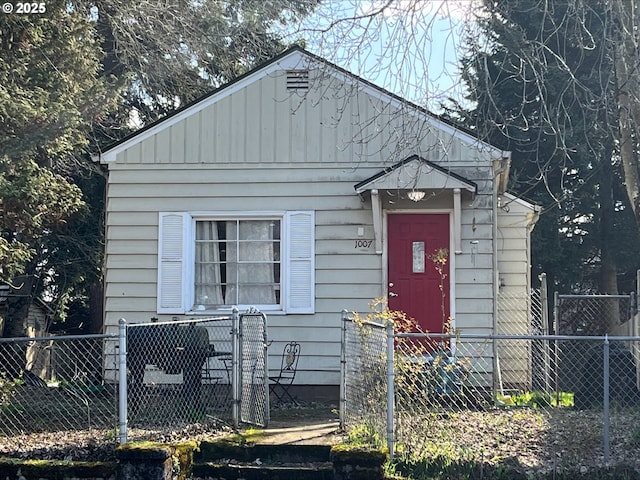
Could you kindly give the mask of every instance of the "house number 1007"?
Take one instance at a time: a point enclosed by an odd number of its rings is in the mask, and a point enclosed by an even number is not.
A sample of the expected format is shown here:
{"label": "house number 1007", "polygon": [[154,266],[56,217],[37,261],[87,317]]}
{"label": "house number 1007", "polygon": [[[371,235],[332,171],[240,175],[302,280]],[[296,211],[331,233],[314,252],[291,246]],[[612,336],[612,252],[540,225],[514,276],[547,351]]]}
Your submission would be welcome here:
{"label": "house number 1007", "polygon": [[370,248],[373,242],[373,240],[355,240],[355,248]]}

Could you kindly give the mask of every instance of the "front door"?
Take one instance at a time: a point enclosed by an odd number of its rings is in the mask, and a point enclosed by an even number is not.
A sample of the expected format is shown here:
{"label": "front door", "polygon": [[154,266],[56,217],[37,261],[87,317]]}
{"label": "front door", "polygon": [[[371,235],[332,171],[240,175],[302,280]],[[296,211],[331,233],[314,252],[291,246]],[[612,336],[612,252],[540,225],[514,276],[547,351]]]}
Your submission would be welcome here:
{"label": "front door", "polygon": [[449,238],[449,214],[388,214],[388,304],[390,309],[402,311],[410,317],[415,319],[423,331],[434,333],[442,333],[449,320],[450,313]]}

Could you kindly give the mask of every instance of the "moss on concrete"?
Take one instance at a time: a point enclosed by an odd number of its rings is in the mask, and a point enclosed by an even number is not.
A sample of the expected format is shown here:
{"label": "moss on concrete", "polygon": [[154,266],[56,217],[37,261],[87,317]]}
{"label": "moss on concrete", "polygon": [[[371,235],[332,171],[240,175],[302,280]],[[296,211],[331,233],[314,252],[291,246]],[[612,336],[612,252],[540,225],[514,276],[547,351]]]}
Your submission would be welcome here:
{"label": "moss on concrete", "polygon": [[388,459],[388,455],[386,449],[381,449],[345,444],[340,444],[332,447],[330,453],[332,461],[336,462],[351,463],[357,463],[361,465],[383,465]]}
{"label": "moss on concrete", "polygon": [[155,460],[164,460],[170,457],[173,453],[173,448],[169,445],[155,442],[146,441],[142,442],[134,442],[126,443],[117,447],[115,450],[116,457],[120,460],[134,460],[138,461]]}
{"label": "moss on concrete", "polygon": [[8,458],[0,458],[0,478],[18,478],[18,471],[23,477],[30,478],[61,478],[65,477],[88,478],[99,478],[110,479],[115,478],[117,466],[115,462],[68,461],[58,460],[28,460]]}

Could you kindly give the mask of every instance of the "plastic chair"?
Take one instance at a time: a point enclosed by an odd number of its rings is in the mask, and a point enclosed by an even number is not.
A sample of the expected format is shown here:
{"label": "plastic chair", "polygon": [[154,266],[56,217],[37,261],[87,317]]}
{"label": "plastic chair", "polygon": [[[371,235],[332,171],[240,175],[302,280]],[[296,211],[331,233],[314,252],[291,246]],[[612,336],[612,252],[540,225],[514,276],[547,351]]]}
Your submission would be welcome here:
{"label": "plastic chair", "polygon": [[268,377],[271,382],[270,387],[271,392],[277,399],[278,403],[284,403],[287,399],[292,403],[297,405],[298,403],[292,396],[289,390],[295,378],[301,348],[299,343],[295,342],[289,342],[284,347],[281,362],[281,367],[278,375]]}

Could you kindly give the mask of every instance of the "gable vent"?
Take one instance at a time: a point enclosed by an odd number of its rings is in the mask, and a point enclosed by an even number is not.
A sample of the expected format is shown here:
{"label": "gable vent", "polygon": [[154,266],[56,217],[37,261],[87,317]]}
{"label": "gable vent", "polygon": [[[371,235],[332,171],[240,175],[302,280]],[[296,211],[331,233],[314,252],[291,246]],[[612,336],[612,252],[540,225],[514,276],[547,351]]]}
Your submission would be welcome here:
{"label": "gable vent", "polygon": [[307,90],[309,87],[309,70],[288,70],[286,73],[287,77],[286,82],[286,86],[287,90]]}

